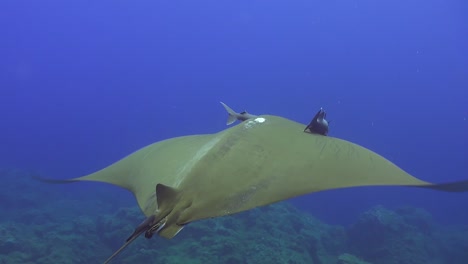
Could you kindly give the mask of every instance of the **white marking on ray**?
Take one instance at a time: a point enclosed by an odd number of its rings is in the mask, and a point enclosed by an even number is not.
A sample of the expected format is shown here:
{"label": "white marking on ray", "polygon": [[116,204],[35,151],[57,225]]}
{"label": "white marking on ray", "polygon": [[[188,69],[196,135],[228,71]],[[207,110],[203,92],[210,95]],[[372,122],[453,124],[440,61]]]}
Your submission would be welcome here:
{"label": "white marking on ray", "polygon": [[159,226],[155,232],[157,233],[165,227],[166,223],[165,221],[160,227]]}
{"label": "white marking on ray", "polygon": [[266,120],[266,119],[262,117],[258,117],[253,120],[250,120],[245,123],[244,126],[245,129],[249,129],[258,124],[264,123]]}
{"label": "white marking on ray", "polygon": [[255,123],[255,122],[250,120],[248,121],[244,124],[244,128],[248,129],[252,127]]}
{"label": "white marking on ray", "polygon": [[175,236],[185,227],[183,226],[179,227],[181,228],[173,235]]}

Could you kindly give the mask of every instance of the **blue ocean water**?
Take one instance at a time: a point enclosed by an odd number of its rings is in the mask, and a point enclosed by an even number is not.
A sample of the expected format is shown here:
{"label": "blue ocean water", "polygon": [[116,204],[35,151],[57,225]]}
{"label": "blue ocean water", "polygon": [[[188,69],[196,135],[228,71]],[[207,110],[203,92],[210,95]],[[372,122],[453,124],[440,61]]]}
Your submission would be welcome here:
{"label": "blue ocean water", "polygon": [[[226,113],[218,101],[223,101],[237,110],[280,115],[306,124],[320,107],[325,108],[331,121],[330,135],[352,141],[375,151],[421,179],[434,182],[454,181],[468,178],[468,10],[465,1],[420,0],[376,1],[364,0],[342,1],[244,1],[109,1],[5,0],[0,3],[0,147],[0,166],[29,169],[54,178],[71,178],[95,171],[152,142],[176,136],[216,132],[225,128]],[[467,195],[401,188],[357,188],[312,194],[291,200],[295,205],[330,224],[350,224],[362,212],[377,204],[391,208],[408,205],[425,208],[442,224],[468,224]],[[91,184],[52,188],[56,192],[85,193],[95,189]],[[103,187],[109,197],[122,196],[132,204],[133,198],[122,190],[112,187]]]}

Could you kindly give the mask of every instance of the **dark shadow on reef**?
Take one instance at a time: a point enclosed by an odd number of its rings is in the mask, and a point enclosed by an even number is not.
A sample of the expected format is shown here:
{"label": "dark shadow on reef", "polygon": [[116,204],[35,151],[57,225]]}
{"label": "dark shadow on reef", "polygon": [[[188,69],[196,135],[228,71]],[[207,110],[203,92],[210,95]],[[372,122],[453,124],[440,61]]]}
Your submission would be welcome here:
{"label": "dark shadow on reef", "polygon": [[[400,263],[411,264],[466,264],[468,259],[468,227],[443,227],[434,222],[429,213],[421,209],[409,207],[392,210],[377,206],[364,213],[349,227],[327,225],[285,202],[230,216],[191,223],[171,241],[156,237],[150,240],[140,238],[119,256],[113,263],[147,263],[170,264],[186,263],[191,264],[205,263],[228,264],[248,263],[315,264],[355,264],[359,263],[392,264]],[[28,173],[12,170],[0,170],[0,174],[3,184],[0,188],[0,264],[29,263],[101,263],[120,246],[143,217],[137,207],[131,207],[115,209],[111,198],[102,198],[106,195],[94,196],[90,190],[70,194],[65,187],[51,188],[30,180]]]}

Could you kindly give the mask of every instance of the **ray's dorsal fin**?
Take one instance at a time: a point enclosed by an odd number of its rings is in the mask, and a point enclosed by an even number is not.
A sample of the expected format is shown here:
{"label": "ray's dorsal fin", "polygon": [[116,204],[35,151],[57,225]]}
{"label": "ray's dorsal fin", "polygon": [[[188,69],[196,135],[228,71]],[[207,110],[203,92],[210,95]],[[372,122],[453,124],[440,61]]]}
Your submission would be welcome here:
{"label": "ray's dorsal fin", "polygon": [[158,205],[159,210],[164,210],[164,208],[167,208],[173,206],[173,204],[176,200],[177,199],[178,193],[177,189],[167,186],[163,184],[157,184],[156,187],[156,194]]}
{"label": "ray's dorsal fin", "polygon": [[176,189],[163,184],[160,184],[160,183],[156,185],[156,198],[158,206],[158,210],[156,218],[157,218],[157,222],[164,218],[172,212],[177,205],[179,201],[179,196],[180,192]]}
{"label": "ray's dorsal fin", "polygon": [[[177,221],[181,211],[184,210],[180,208],[185,208],[189,207],[191,203],[184,201],[180,202],[180,191],[175,188],[170,187],[162,184],[156,184],[156,193],[159,211],[158,214],[159,217],[165,217],[168,215],[170,215],[167,220],[165,225],[158,231],[159,236],[169,239],[173,238],[176,235],[183,229],[184,225],[178,225]],[[171,214],[173,211],[178,211],[174,214]]]}

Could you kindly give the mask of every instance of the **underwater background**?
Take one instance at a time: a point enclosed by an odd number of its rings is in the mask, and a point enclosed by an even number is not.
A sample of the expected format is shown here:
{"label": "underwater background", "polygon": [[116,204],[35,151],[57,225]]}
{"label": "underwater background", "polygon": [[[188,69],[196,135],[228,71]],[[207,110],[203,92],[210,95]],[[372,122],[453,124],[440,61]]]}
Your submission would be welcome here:
{"label": "underwater background", "polygon": [[[331,122],[329,135],[357,143],[382,155],[417,177],[434,183],[468,179],[468,2],[452,0],[381,0],[288,1],[284,0],[192,1],[111,1],[5,0],[0,4],[0,263],[101,263],[121,245],[143,218],[131,194],[122,189],[100,183],[80,183],[69,185],[47,185],[31,180],[34,175],[53,178],[72,178],[98,170],[142,147],[159,140],[183,135],[212,133],[225,129],[227,114],[218,101],[224,101],[235,110],[278,115],[306,124],[322,106]],[[444,193],[435,191],[392,187],[366,187],[315,193],[232,216],[192,223],[172,240],[140,238],[120,255],[113,263],[389,263],[468,263],[468,193]]]}

